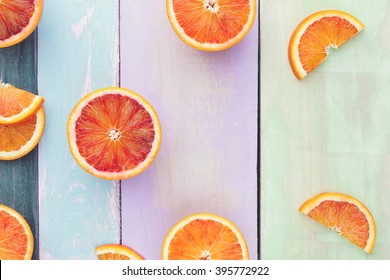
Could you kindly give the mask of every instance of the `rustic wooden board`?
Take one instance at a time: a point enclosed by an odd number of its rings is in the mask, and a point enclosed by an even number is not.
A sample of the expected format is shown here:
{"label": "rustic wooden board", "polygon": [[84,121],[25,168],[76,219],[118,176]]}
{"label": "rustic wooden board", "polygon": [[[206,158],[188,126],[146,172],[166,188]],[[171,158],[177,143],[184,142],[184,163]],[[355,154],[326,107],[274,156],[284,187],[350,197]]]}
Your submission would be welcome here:
{"label": "rustic wooden board", "polygon": [[[37,148],[25,156],[19,159],[12,161],[0,161],[0,203],[8,206],[19,212],[28,222],[33,232],[35,245],[33,255],[33,259],[39,258],[38,229],[37,181]],[[37,92],[37,86],[36,59],[35,55],[37,46],[37,40],[36,31],[24,41],[11,47],[0,49],[0,80],[6,83],[10,83],[19,88],[24,89],[36,94]]]}
{"label": "rustic wooden board", "polygon": [[[388,79],[390,72],[390,42],[388,34],[390,11],[390,1],[383,0],[372,2],[361,0],[340,1],[334,0],[310,1],[298,0],[261,1],[261,125],[261,183],[261,256],[265,259],[390,259],[390,207],[389,154],[390,100]],[[365,30],[338,50],[331,51],[330,57],[317,69],[302,81],[298,81],[291,72],[287,57],[287,48],[291,32],[303,18],[316,11],[325,9],[339,9],[353,14],[365,24]],[[377,223],[377,241],[372,253],[369,257],[362,250],[298,212],[299,206],[308,198],[325,191],[335,191],[347,193],[362,201],[371,211]]]}
{"label": "rustic wooden board", "polygon": [[119,187],[117,182],[98,179],[83,171],[74,160],[68,148],[66,130],[67,121],[70,111],[83,96],[89,92],[104,87],[118,85],[118,1],[92,0],[78,0],[64,1],[46,0],[42,19],[39,26],[38,47],[38,90],[46,99],[46,128],[39,146],[39,177],[40,259],[96,259],[95,246],[105,243],[120,243],[120,222]]}
{"label": "rustic wooden board", "polygon": [[121,85],[137,92],[150,101],[159,115],[162,124],[163,138],[161,149],[154,162],[144,173],[122,182],[122,229],[123,243],[135,249],[147,259],[160,259],[163,239],[171,226],[186,215],[198,212],[212,212],[223,216],[233,221],[242,231],[248,243],[251,259],[257,259],[258,237],[257,218],[257,131],[258,109],[258,22],[256,21],[251,31],[241,43],[226,51],[211,53],[195,50],[183,43],[176,35],[170,25],[165,10],[165,1],[157,0],[121,1],[120,47],[121,51]]}

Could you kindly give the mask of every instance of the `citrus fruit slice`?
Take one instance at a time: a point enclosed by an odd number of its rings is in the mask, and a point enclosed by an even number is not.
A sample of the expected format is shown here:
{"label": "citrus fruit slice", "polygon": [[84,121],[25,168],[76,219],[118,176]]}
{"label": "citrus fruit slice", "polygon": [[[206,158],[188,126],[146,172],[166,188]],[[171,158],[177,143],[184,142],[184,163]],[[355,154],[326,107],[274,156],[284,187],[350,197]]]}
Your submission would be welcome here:
{"label": "citrus fruit slice", "polygon": [[132,249],[126,246],[117,244],[107,244],[96,247],[96,253],[97,255],[99,260],[144,260],[144,258]]}
{"label": "citrus fruit slice", "polygon": [[40,20],[42,14],[43,4],[43,0],[0,0],[0,48],[2,48],[14,45],[20,42],[26,38],[34,31],[38,24]]}
{"label": "citrus fruit slice", "polygon": [[304,202],[298,210],[302,213],[321,223],[325,226],[334,230],[361,248],[367,253],[370,254],[374,246],[376,235],[376,228],[374,219],[367,207],[353,197],[340,193],[322,193]]}
{"label": "citrus fruit slice", "polygon": [[33,235],[31,230],[28,224],[24,218],[15,210],[7,206],[0,204],[0,260],[30,260],[32,257],[34,245]]}
{"label": "citrus fruit slice", "polygon": [[30,117],[22,123],[14,125],[0,125],[0,160],[12,160],[17,159],[25,155],[35,148],[39,141],[43,133],[45,120],[44,111],[42,106],[41,109],[34,115]]}
{"label": "citrus fruit slice", "polygon": [[17,88],[10,84],[0,83],[0,124],[7,125],[20,123],[36,113],[40,108],[44,102],[44,98],[40,96],[35,95],[27,91]]}
{"label": "citrus fruit slice", "polygon": [[193,47],[201,50],[212,51],[217,51],[229,48],[241,41],[250,30],[254,22],[256,15],[256,0],[166,0],[166,8],[169,20],[175,32],[184,42]]}
{"label": "citrus fruit slice", "polygon": [[363,29],[364,25],[355,17],[345,12],[336,10],[327,10],[317,12],[307,17],[301,21],[293,32],[291,36],[288,48],[288,58],[293,72],[299,80],[304,78],[326,59],[331,48],[337,49]]}
{"label": "citrus fruit slice", "polygon": [[249,259],[248,249],[244,238],[237,226],[225,218],[214,214],[204,213],[199,213],[186,217],[173,226],[164,239],[162,250],[162,260],[245,260]]}
{"label": "citrus fruit slice", "polygon": [[162,137],[160,124],[157,114],[150,104],[142,96],[123,88],[114,87],[97,90],[87,95],[79,101],[70,114],[68,122],[68,140],[71,152],[75,159],[82,168],[91,174],[104,179],[118,180],[132,177],[144,171],[153,161],[159,149]]}

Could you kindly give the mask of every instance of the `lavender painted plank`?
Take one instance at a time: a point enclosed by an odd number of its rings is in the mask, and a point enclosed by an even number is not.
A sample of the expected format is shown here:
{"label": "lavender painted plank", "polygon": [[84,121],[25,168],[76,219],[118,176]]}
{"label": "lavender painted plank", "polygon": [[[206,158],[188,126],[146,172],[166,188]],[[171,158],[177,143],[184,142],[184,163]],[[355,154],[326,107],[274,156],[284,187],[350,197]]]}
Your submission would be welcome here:
{"label": "lavender painted plank", "polygon": [[165,9],[165,1],[157,0],[121,1],[121,86],[134,90],[145,97],[155,108],[160,117],[163,134],[162,145],[154,163],[142,174],[122,182],[122,233],[123,243],[135,249],[147,259],[160,259],[163,238],[174,223],[185,216],[198,212],[210,212],[221,215],[233,221],[242,231],[248,243],[251,259],[257,259],[258,237],[257,218],[257,165],[258,71],[258,25],[257,20],[248,35],[241,43],[226,51],[211,53],[195,50],[186,45],[176,36],[169,23]]}
{"label": "lavender painted plank", "polygon": [[43,17],[40,24],[38,62],[38,88],[45,98],[47,126],[39,147],[39,154],[40,244],[40,259],[96,259],[95,246],[105,243],[120,243],[120,224],[119,191],[117,182],[98,179],[83,171],[74,160],[68,148],[66,130],[68,117],[71,110],[84,95],[91,91],[103,87],[118,85],[118,1],[92,0],[78,0],[64,1],[46,0]]}

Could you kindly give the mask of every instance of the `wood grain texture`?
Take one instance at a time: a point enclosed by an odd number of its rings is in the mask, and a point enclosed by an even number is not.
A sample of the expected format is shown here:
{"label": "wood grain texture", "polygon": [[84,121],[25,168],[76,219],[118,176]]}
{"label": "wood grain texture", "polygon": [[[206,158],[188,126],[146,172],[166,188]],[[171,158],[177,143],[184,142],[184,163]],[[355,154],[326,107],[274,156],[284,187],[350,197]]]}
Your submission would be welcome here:
{"label": "wood grain texture", "polygon": [[[332,1],[276,0],[261,2],[261,96],[261,152],[261,183],[261,254],[263,259],[390,259],[390,251],[390,204],[389,157],[390,129],[390,104],[388,79],[390,72],[390,42],[388,34],[390,11],[390,1],[376,1],[374,5],[366,1]],[[291,33],[300,21],[311,13],[325,9],[338,9],[351,13],[363,22],[365,29],[357,36],[337,50],[332,50],[327,60],[302,81],[298,81],[292,73],[287,58],[287,48]],[[362,250],[298,212],[299,206],[307,199],[321,192],[334,191],[346,193],[362,201],[371,211],[377,223],[377,240],[372,254],[368,256]]]}
{"label": "wood grain texture", "polygon": [[46,100],[46,115],[47,125],[39,147],[39,179],[40,219],[40,259],[96,259],[95,247],[105,243],[120,243],[120,212],[118,183],[95,178],[82,170],[74,160],[68,148],[66,131],[68,117],[71,110],[82,97],[90,91],[105,87],[118,85],[118,1],[92,0],[79,0],[64,1],[46,0],[42,19],[40,23],[38,62],[38,88]]}
{"label": "wood grain texture", "polygon": [[162,145],[154,163],[142,174],[122,182],[122,226],[123,243],[135,249],[147,259],[160,259],[163,239],[170,228],[179,220],[187,215],[199,212],[210,212],[221,215],[233,221],[242,231],[248,243],[251,259],[257,259],[258,236],[257,223],[257,177],[256,166],[257,162],[258,74],[258,36],[257,21],[248,35],[241,43],[226,51],[211,53],[195,50],[183,43],[175,34],[168,20],[165,9],[165,1],[157,0],[121,1],[121,85],[137,92],[145,97],[155,108],[160,117],[163,135]]}
{"label": "wood grain texture", "polygon": [[[39,259],[38,226],[38,217],[37,174],[37,148],[25,156],[19,159],[12,161],[0,161],[0,203],[8,206],[19,212],[27,221],[30,226],[33,233],[35,246],[34,248],[33,259]],[[10,83],[17,87],[31,92],[37,94],[36,52],[37,39],[36,31],[24,41],[11,47],[0,49],[0,80],[6,83]]]}

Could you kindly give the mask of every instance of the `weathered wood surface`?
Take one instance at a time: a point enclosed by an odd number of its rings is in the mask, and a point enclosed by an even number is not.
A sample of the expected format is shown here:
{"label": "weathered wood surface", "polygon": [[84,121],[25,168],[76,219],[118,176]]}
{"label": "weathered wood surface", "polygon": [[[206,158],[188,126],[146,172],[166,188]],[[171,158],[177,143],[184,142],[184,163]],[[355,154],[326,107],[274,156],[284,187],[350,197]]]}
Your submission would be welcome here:
{"label": "weathered wood surface", "polygon": [[[316,1],[294,0],[261,1],[261,152],[261,256],[265,259],[390,259],[390,253],[390,199],[389,163],[390,123],[390,99],[389,90],[390,58],[389,53],[390,43],[388,31],[390,24],[390,1],[383,0],[372,2],[360,0],[343,1],[331,0]],[[327,60],[304,80],[298,81],[292,73],[287,57],[287,48],[291,33],[303,18],[316,11],[325,9],[338,9],[351,13],[363,22],[365,29],[357,36],[337,50],[332,50]],[[327,191],[342,192],[353,196],[362,201],[371,211],[377,223],[377,240],[372,254],[368,256],[362,250],[298,212],[299,206],[307,199],[321,192]]]}
{"label": "weathered wood surface", "polygon": [[71,1],[46,0],[42,19],[39,26],[38,71],[38,90],[45,98],[46,126],[44,134],[39,146],[39,169],[40,259],[96,259],[95,246],[107,243],[120,243],[119,187],[117,182],[102,180],[94,177],[82,170],[74,160],[69,150],[67,140],[67,121],[70,111],[83,96],[93,90],[118,84],[118,1],[95,0]]}
{"label": "weathered wood surface", "polygon": [[[95,246],[105,243],[122,243],[135,249],[147,259],[160,259],[163,238],[173,224],[186,215],[198,212],[210,212],[221,215],[233,221],[242,231],[247,241],[251,259],[258,259],[257,173],[258,97],[258,20],[242,43],[226,51],[211,53],[196,50],[184,44],[175,34],[169,23],[165,9],[165,0],[115,0],[73,0],[67,1],[45,0],[43,16],[36,33],[23,43],[0,52],[2,79],[38,93],[45,98],[46,127],[37,151],[13,163],[0,162],[1,190],[1,203],[8,201],[23,213],[32,227],[38,245],[34,257],[42,259],[96,259]],[[162,123],[163,139],[161,149],[154,163],[143,173],[133,178],[120,182],[97,179],[81,169],[73,159],[67,144],[66,126],[69,113],[78,100],[90,91],[104,87],[118,85],[131,89],[144,96],[155,108]],[[38,204],[39,208],[39,231],[38,226]]]}
{"label": "weathered wood surface", "polygon": [[134,1],[121,1],[120,45],[121,49],[121,85],[137,92],[149,100],[156,110],[161,120],[163,136],[161,148],[154,163],[142,174],[122,182],[122,229],[123,243],[135,249],[147,259],[160,259],[163,239],[170,228],[179,220],[187,215],[199,212],[209,212],[221,215],[233,221],[242,231],[248,243],[251,259],[258,259],[257,172],[258,64],[258,20],[249,33],[239,44],[228,50],[215,53],[199,51],[188,46],[177,37],[169,23],[165,8],[165,0]]}
{"label": "weathered wood surface", "polygon": [[[38,226],[37,183],[37,148],[25,156],[19,159],[11,161],[0,161],[0,203],[16,210],[24,217],[30,226],[33,233],[35,246],[33,255],[33,259],[39,259]],[[37,44],[37,36],[35,31],[29,38],[17,45],[8,48],[0,49],[0,81],[12,84],[17,87],[31,92],[37,94],[36,52]]]}

